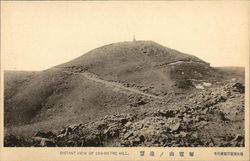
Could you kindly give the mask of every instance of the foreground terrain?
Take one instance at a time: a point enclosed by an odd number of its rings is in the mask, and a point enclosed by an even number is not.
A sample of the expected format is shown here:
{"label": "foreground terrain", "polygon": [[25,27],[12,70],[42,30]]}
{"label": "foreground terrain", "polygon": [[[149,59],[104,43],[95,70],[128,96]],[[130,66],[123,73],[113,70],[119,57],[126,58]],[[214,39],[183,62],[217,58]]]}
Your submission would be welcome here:
{"label": "foreground terrain", "polygon": [[34,136],[29,138],[17,137],[13,135],[7,136],[4,142],[5,146],[76,146],[149,146],[186,147],[195,147],[199,146],[210,147],[227,147],[244,146],[244,90],[244,86],[239,83],[229,83],[218,87],[207,89],[186,97],[183,103],[174,103],[168,108],[154,108],[140,109],[130,108],[133,112],[125,114],[118,113],[113,115],[107,115],[94,122],[90,122],[86,124],[75,124],[68,126],[61,130],[56,132],[37,132]]}

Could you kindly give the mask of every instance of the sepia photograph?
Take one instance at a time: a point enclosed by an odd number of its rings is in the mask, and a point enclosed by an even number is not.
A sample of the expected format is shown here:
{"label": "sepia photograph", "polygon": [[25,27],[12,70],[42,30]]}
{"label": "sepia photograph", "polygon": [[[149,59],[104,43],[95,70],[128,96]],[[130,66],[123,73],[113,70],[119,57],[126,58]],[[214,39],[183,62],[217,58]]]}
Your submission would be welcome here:
{"label": "sepia photograph", "polygon": [[[249,106],[245,100],[248,87],[249,49],[249,1],[243,1],[216,1],[211,2],[205,1],[173,1],[99,2],[40,1],[1,1],[1,54],[3,126],[3,148],[30,147],[34,149],[38,147],[109,147],[172,148],[204,148],[249,148],[248,122]],[[236,150],[238,157],[245,157],[250,154]],[[138,155],[143,156],[144,152],[138,150]],[[211,154],[216,155],[216,151]]]}

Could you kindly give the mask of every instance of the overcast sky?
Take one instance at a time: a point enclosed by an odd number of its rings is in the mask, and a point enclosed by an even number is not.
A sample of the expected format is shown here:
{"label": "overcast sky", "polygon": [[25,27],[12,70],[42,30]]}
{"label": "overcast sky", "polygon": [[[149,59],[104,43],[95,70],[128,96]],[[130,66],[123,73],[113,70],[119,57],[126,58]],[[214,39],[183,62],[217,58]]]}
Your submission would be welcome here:
{"label": "overcast sky", "polygon": [[137,40],[152,40],[162,45],[187,53],[194,55],[208,62],[213,66],[244,66],[247,64],[249,49],[249,1],[237,1],[233,2],[219,1],[203,2],[193,1],[145,2],[116,2],[112,1],[106,2],[36,2],[2,2],[1,43],[1,48],[2,64],[4,69],[19,70],[43,70],[70,60],[75,58],[93,49],[110,43],[122,41],[131,41],[135,33]]}

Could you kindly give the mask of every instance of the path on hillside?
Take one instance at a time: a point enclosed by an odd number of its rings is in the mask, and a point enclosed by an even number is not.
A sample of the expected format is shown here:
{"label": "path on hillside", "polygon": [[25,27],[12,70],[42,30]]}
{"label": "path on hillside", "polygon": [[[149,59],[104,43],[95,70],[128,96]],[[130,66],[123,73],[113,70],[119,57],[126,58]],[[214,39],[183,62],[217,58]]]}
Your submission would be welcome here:
{"label": "path on hillside", "polygon": [[133,93],[139,94],[144,96],[157,99],[161,99],[163,97],[159,97],[151,94],[145,93],[139,90],[133,88],[127,87],[124,86],[118,83],[114,82],[109,82],[109,81],[98,78],[97,76],[91,73],[87,72],[79,73],[67,71],[65,71],[65,72],[77,75],[80,75],[86,78],[95,82],[97,82],[105,85],[109,87],[116,87],[120,89],[129,91]]}
{"label": "path on hillside", "polygon": [[207,63],[196,61],[180,61],[182,60],[178,61],[166,64],[167,65],[173,65],[185,63],[193,63],[206,64],[207,66]]}

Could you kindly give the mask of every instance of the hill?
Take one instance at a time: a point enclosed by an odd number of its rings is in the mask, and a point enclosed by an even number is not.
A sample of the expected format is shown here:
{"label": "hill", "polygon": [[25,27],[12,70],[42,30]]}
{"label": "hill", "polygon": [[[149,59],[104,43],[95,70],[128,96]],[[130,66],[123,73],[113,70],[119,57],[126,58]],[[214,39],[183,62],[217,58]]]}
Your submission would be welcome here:
{"label": "hill", "polygon": [[[212,67],[206,62],[194,56],[177,51],[160,45],[151,41],[138,41],[134,42],[124,42],[107,45],[93,50],[71,61],[40,72],[5,72],[4,107],[5,134],[12,133],[20,135],[32,135],[39,131],[57,130],[72,124],[79,123],[88,123],[92,121],[96,121],[104,116],[116,113],[130,113],[135,109],[146,109],[153,106],[159,108],[170,108],[171,103],[183,100],[183,98],[192,93],[203,89],[218,86],[218,82],[225,82],[224,71]],[[227,80],[231,81],[230,74],[227,74]],[[242,75],[233,75],[240,77]]]}
{"label": "hill", "polygon": [[137,41],[135,42],[124,42],[107,45],[93,50],[74,60],[58,66],[59,67],[72,72],[89,72],[97,75],[102,79],[121,83],[127,86],[131,86],[143,89],[150,93],[155,94],[160,93],[165,94],[173,86],[189,87],[190,79],[201,80],[199,79],[213,80],[214,77],[217,81],[219,76],[214,69],[209,66],[209,64],[198,58],[189,54],[185,54],[158,44],[152,41]]}

